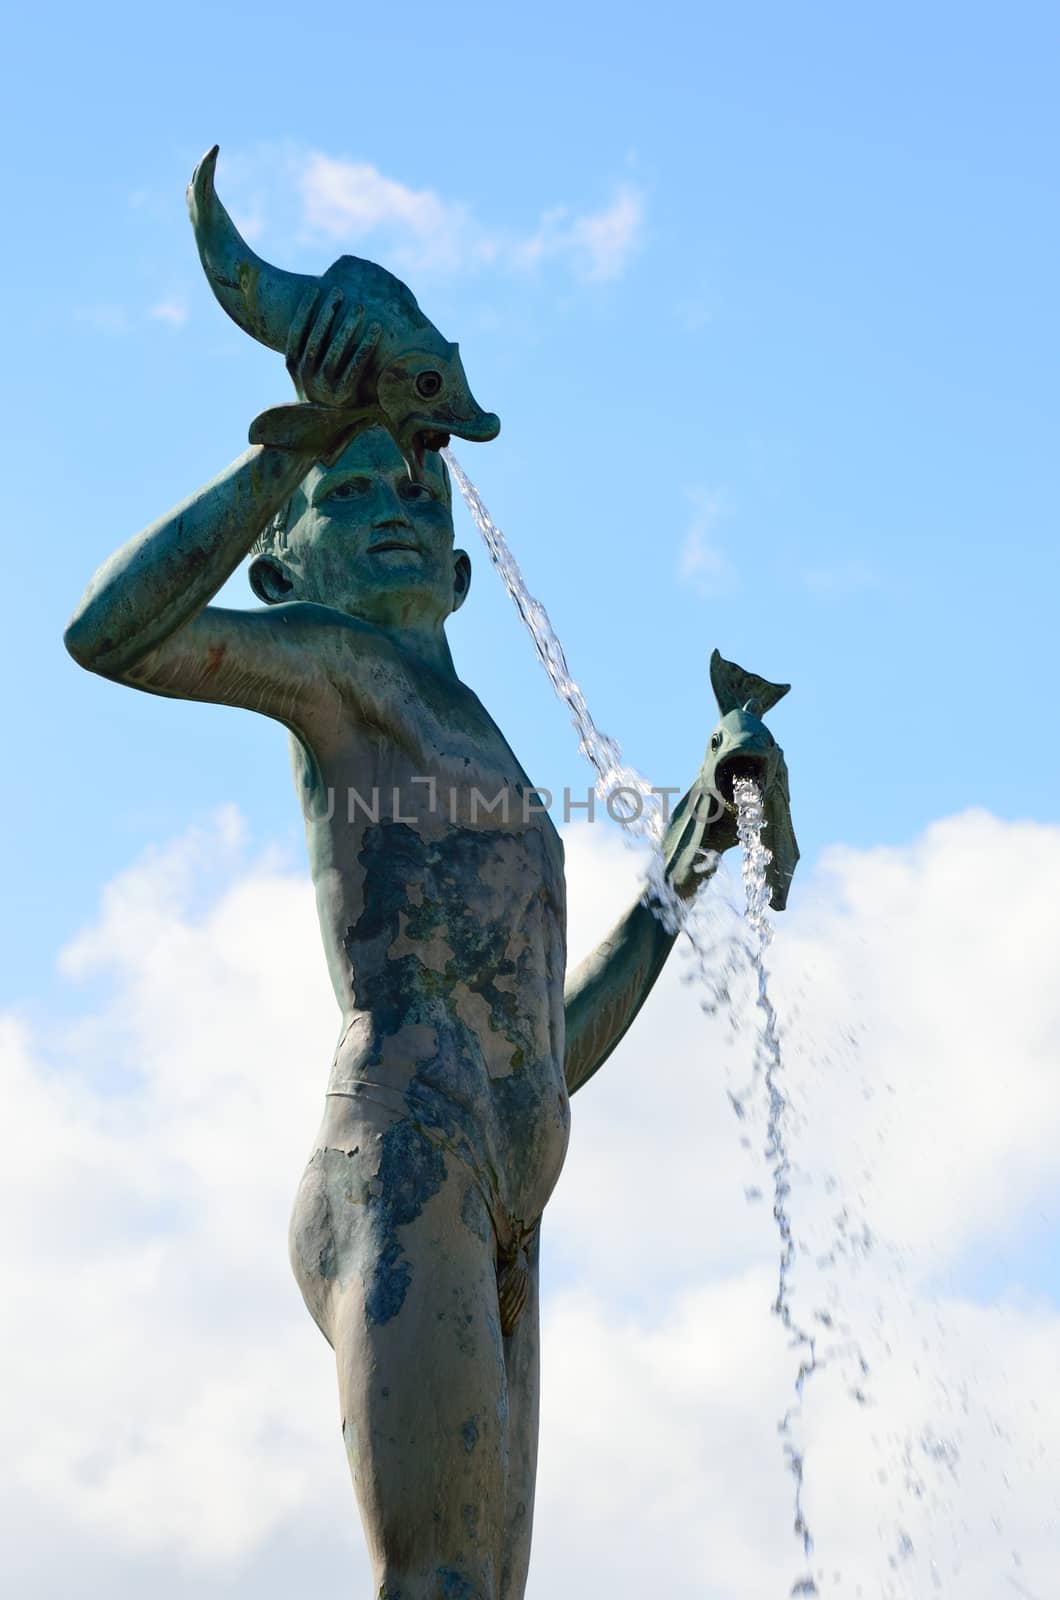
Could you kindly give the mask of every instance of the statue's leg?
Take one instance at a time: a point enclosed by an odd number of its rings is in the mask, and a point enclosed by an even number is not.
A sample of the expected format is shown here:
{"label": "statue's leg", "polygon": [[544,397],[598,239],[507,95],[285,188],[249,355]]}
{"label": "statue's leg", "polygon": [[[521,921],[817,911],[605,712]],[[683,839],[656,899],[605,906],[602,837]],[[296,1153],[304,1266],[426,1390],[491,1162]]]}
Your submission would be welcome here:
{"label": "statue's leg", "polygon": [[529,1566],[538,1447],[540,1369],[539,1300],[539,1226],[527,1248],[530,1281],[526,1304],[514,1332],[504,1343],[509,1395],[509,1479],[502,1562],[501,1600],[523,1600]]}
{"label": "statue's leg", "polygon": [[387,1206],[386,1195],[356,1202],[362,1220],[348,1229],[335,1207],[350,1203],[329,1185],[337,1249],[335,1284],[329,1296],[328,1331],[336,1352],[344,1437],[381,1600],[499,1600],[507,1469],[508,1383],[498,1312],[493,1231],[482,1227],[474,1180],[459,1161],[445,1154],[416,1210],[403,1190],[399,1223],[372,1224],[373,1205]]}

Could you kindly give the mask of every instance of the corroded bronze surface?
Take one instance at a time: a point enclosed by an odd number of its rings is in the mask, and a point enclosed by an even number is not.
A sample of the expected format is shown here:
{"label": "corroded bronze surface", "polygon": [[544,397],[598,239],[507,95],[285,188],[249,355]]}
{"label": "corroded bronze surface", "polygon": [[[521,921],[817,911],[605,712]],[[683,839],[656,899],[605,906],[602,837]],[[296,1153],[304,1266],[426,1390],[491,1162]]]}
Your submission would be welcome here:
{"label": "corroded bronze surface", "polygon": [[[284,349],[300,401],[256,422],[251,448],[195,495],[121,549],[97,572],[67,630],[66,645],[82,666],[147,693],[245,707],[287,727],[327,960],[342,1019],[318,1132],[295,1202],[290,1238],[292,1266],[310,1311],[336,1352],[343,1433],[380,1595],[395,1600],[519,1600],[529,1559],[537,1447],[539,1222],[567,1152],[570,1095],[606,1060],[642,1005],[674,941],[641,900],[575,974],[566,974],[563,846],[529,779],[480,700],[456,675],[444,627],[469,592],[470,558],[454,546],[449,480],[434,447],[450,431],[490,438],[499,425],[472,402],[455,349],[440,338],[403,285],[367,262],[340,262],[321,281],[277,273],[247,250],[212,193],[213,154],[194,177],[190,200],[201,255],[219,300],[255,336]],[[759,717],[775,687],[715,663],[722,722],[697,783],[678,808],[666,842],[667,873],[682,896],[703,882],[701,851],[735,842],[725,809],[706,806],[736,759],[757,761],[786,816],[782,761]],[[260,611],[225,610],[209,602],[247,553]]]}

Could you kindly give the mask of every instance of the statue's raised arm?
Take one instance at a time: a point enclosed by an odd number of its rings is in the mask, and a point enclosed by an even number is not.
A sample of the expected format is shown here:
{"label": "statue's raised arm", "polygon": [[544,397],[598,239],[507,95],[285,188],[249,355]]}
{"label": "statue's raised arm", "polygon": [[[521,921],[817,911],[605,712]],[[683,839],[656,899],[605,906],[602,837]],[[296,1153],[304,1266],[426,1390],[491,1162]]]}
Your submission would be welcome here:
{"label": "statue's raised arm", "polygon": [[[216,146],[196,168],[187,195],[199,252],[211,286],[224,309],[250,334],[283,353],[301,403],[268,409],[250,425],[251,448],[202,489],[122,547],[94,576],[65,633],[67,649],[87,669],[154,692],[248,706],[304,729],[316,698],[328,701],[328,677],[319,648],[305,654],[304,636],[339,621],[304,609],[294,616],[209,609],[207,604],[281,511],[289,521],[291,504],[317,466],[331,467],[355,438],[379,426],[390,432],[406,462],[409,486],[403,497],[432,492],[424,479],[438,478],[437,451],[453,432],[476,440],[495,437],[500,422],[475,404],[455,346],[443,338],[402,283],[376,264],[345,256],[320,279],[276,269],[256,255],[241,238],[213,189]],[[286,579],[264,555],[252,568],[251,582],[259,597],[271,605],[284,600]],[[343,617],[344,645],[357,621]]]}

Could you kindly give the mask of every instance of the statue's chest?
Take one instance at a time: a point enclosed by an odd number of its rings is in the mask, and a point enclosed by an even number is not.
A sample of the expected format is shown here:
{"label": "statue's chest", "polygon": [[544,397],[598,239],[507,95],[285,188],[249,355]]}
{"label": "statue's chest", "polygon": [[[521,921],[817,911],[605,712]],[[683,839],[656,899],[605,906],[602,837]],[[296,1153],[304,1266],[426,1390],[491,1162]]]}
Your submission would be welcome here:
{"label": "statue's chest", "polygon": [[506,947],[532,905],[539,903],[550,916],[562,921],[565,909],[562,846],[550,826],[470,828],[446,823],[422,828],[389,819],[365,829],[358,858],[365,875],[365,912],[356,931],[362,939],[386,932],[388,954],[392,954],[398,923],[405,940],[428,943],[444,929],[464,955],[458,965],[490,965],[491,953]]}
{"label": "statue's chest", "polygon": [[549,825],[473,828],[457,825],[417,827],[395,820],[366,828],[358,857],[363,876],[363,910],[346,931],[344,946],[351,966],[357,1006],[374,1014],[438,1022],[443,1015],[467,1028],[483,1047],[497,1042],[505,1063],[552,1058],[549,994],[564,970],[565,916],[562,846]]}

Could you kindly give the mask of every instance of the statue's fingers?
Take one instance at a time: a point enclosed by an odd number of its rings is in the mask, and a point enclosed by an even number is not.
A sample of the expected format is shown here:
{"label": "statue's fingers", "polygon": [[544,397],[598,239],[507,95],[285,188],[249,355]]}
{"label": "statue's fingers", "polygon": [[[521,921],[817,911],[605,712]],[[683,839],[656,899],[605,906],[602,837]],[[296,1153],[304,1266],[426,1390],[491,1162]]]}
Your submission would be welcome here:
{"label": "statue's fingers", "polygon": [[314,289],[301,302],[292,320],[288,334],[286,349],[286,364],[290,374],[294,375],[303,358],[305,344],[314,319],[319,299],[319,292]]}
{"label": "statue's fingers", "polygon": [[361,378],[382,336],[382,325],[378,322],[373,322],[366,331],[363,337],[353,350],[345,369],[340,371],[335,381],[336,387],[341,389],[343,403],[347,403],[356,396]]}
{"label": "statue's fingers", "polygon": [[357,338],[364,315],[363,305],[357,304],[339,320],[334,334],[329,342],[320,366],[320,376],[332,384],[336,383],[348,359],[355,350]]}
{"label": "statue's fingers", "polygon": [[312,376],[316,374],[322,351],[327,341],[335,319],[341,307],[343,298],[341,290],[333,287],[324,298],[314,319],[306,340],[302,364],[307,376]]}

